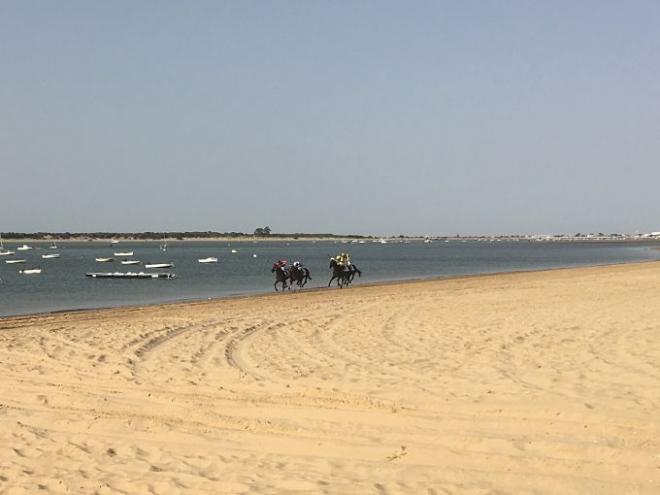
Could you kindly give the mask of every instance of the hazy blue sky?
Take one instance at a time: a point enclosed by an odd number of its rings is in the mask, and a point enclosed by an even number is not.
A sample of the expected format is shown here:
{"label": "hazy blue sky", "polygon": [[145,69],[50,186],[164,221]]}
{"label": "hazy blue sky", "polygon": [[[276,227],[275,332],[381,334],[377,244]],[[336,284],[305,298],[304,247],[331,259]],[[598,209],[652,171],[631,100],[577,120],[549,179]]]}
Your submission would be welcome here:
{"label": "hazy blue sky", "polygon": [[249,231],[267,224],[277,231],[395,234],[660,231],[660,1],[511,1],[453,2],[177,1],[4,1],[0,1],[0,231],[179,230]]}

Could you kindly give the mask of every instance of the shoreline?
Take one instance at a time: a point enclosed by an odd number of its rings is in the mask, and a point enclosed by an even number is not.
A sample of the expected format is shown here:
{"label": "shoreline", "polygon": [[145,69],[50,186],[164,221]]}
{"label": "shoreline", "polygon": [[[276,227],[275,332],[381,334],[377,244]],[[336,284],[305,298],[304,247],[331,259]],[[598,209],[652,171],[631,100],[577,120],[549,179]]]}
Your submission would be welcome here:
{"label": "shoreline", "polygon": [[335,286],[327,287],[317,287],[294,291],[280,292],[269,291],[219,296],[169,300],[151,303],[108,306],[98,306],[87,308],[75,308],[0,316],[0,324],[13,319],[29,318],[31,319],[54,316],[95,312],[104,312],[122,310],[130,310],[177,306],[186,307],[194,305],[212,304],[227,301],[254,300],[298,294],[332,292],[339,290],[343,291],[354,290],[362,288],[374,288],[392,286],[405,286],[440,281],[457,281],[470,279],[525,274],[529,274],[609,267],[660,263],[660,260],[640,260],[614,263],[557,267],[550,268],[523,270],[515,270],[457,275],[446,275],[401,279],[385,280],[361,283],[342,290]]}

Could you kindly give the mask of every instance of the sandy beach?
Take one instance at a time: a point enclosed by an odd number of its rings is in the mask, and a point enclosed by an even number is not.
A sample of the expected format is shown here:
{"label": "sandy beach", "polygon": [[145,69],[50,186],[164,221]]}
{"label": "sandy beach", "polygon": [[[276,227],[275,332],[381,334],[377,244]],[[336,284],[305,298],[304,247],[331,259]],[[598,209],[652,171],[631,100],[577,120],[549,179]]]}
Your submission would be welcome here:
{"label": "sandy beach", "polygon": [[0,493],[167,493],[582,494],[659,494],[660,482],[660,263],[636,264],[436,280],[224,300],[0,319],[0,371],[3,375],[0,402]]}

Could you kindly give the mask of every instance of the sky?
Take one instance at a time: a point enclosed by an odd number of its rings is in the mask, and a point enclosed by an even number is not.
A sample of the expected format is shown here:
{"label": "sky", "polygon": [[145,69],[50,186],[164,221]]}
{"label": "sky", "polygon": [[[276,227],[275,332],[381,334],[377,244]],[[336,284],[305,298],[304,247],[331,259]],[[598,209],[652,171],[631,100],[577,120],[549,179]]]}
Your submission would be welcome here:
{"label": "sky", "polygon": [[0,2],[0,231],[251,231],[267,225],[275,232],[321,232],[387,235],[444,235],[658,231],[660,220],[660,1],[459,1],[178,1],[64,1],[4,0]]}

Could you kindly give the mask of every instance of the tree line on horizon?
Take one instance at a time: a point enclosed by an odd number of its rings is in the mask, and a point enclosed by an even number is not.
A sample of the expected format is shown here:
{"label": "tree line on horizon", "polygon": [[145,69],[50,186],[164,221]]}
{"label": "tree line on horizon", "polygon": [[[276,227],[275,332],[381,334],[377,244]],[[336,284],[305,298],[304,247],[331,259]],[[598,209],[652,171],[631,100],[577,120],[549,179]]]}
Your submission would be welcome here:
{"label": "tree line on horizon", "polygon": [[256,229],[252,234],[243,232],[193,231],[179,231],[157,232],[148,231],[142,232],[36,232],[32,233],[12,232],[4,232],[1,237],[5,240],[18,240],[25,239],[48,240],[54,239],[71,240],[111,240],[115,238],[122,238],[134,240],[162,240],[163,238],[181,240],[196,238],[216,238],[220,237],[235,238],[312,238],[320,237],[327,238],[369,238],[373,236],[353,235],[343,235],[327,233],[272,233],[270,227]]}

